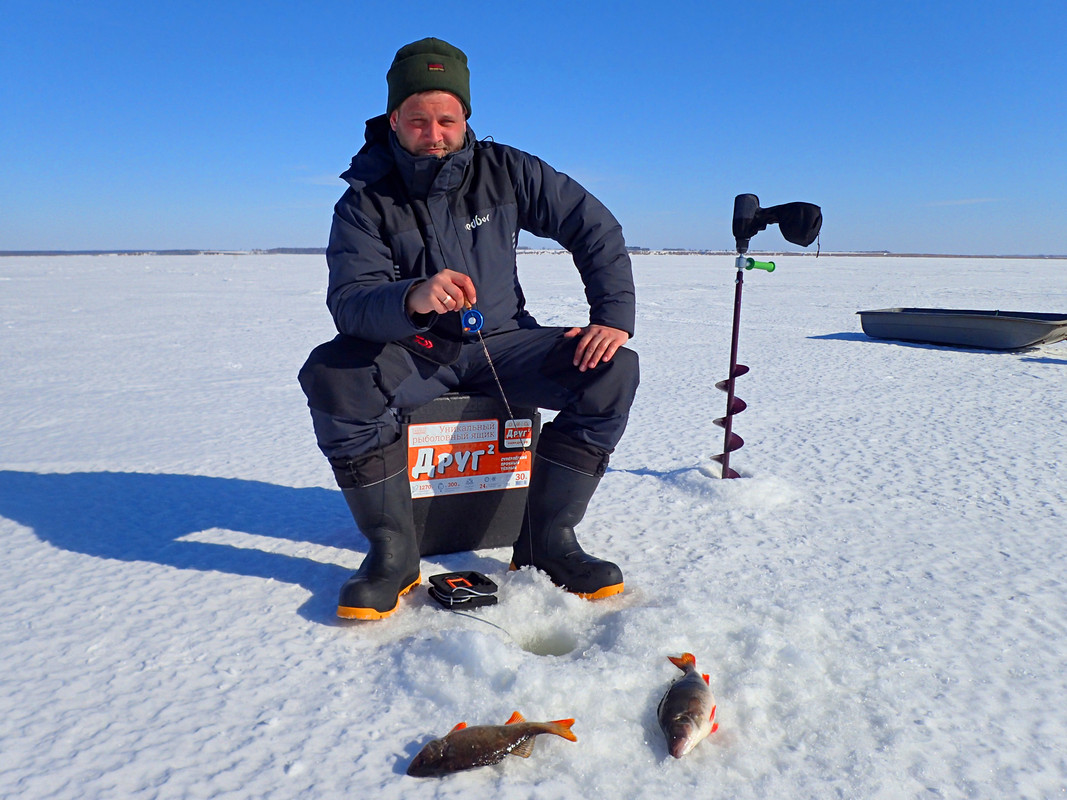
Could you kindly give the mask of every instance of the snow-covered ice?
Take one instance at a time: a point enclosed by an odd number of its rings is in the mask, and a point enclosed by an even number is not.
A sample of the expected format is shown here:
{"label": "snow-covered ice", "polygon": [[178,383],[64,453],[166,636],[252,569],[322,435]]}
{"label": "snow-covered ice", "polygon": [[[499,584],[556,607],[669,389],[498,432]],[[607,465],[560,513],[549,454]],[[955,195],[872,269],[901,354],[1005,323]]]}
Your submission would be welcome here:
{"label": "snow-covered ice", "polygon": [[[625,594],[592,604],[564,594],[536,572],[507,573],[508,549],[424,559],[423,575],[460,569],[482,570],[500,585],[499,604],[460,616],[438,608],[421,587],[385,622],[340,624],[333,616],[337,588],[366,552],[313,438],[296,373],[310,348],[334,334],[324,303],[325,260],[310,255],[10,257],[0,259],[0,654],[0,796],[15,798],[329,798],[354,797],[1050,798],[1067,792],[1067,561],[1065,557],[1067,342],[1007,353],[874,341],[863,335],[855,311],[904,305],[1067,313],[1067,261],[783,256],[775,272],[746,274],[739,359],[752,369],[736,386],[749,407],[733,424],[747,445],[732,456],[741,480],[717,478],[724,396],[712,387],[727,373],[734,272],[730,256],[635,255],[642,382],[628,431],[578,533],[589,551],[619,561],[628,580]],[[499,725],[516,709],[533,721],[576,717],[577,744],[542,736],[532,757],[430,781],[403,774],[415,752],[458,722]],[[656,721],[656,703],[678,672],[666,656],[693,651],[718,700],[719,730],[681,760],[670,759]],[[526,254],[519,263],[531,310],[544,324],[583,324],[585,309],[578,275],[565,254]]]}

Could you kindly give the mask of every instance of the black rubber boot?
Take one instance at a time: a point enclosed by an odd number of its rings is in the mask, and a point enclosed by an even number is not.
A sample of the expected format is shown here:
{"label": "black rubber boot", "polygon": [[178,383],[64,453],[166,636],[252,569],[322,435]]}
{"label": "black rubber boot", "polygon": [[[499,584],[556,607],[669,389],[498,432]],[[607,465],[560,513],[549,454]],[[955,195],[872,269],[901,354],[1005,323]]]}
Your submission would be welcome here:
{"label": "black rubber boot", "polygon": [[596,558],[584,552],[577,541],[574,528],[583,518],[590,500],[600,481],[600,475],[591,475],[536,456],[530,482],[527,506],[520,535],[513,548],[512,570],[531,565],[547,574],[555,584],[586,599],[598,599],[621,593],[624,588],[623,574],[616,564]]}
{"label": "black rubber boot", "polygon": [[341,588],[337,616],[347,619],[374,620],[388,616],[398,609],[399,598],[421,582],[419,547],[413,520],[410,487],[406,473],[402,471],[380,482],[367,486],[341,488],[357,526],[370,543],[369,551],[357,572],[350,577]]}

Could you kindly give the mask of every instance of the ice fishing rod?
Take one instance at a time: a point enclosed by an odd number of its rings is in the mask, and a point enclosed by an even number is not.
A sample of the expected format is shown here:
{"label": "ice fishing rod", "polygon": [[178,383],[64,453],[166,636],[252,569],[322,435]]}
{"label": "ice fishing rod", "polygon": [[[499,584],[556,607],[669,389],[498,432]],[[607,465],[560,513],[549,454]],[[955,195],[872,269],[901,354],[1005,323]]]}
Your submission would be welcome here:
{"label": "ice fishing rod", "polygon": [[748,405],[735,394],[735,379],[749,372],[749,367],[737,362],[742,291],[745,270],[760,269],[769,273],[775,270],[775,262],[762,262],[746,256],[750,239],[769,225],[777,223],[784,238],[789,242],[806,247],[816,240],[821,229],[822,216],[820,207],[809,203],[795,202],[762,209],[755,194],[742,194],[735,197],[732,229],[736,244],[736,271],[729,372],[727,379],[716,383],[715,387],[727,393],[726,413],[713,422],[724,429],[723,452],[712,457],[722,465],[722,479],[737,478],[741,475],[730,467],[730,454],[745,445],[743,439],[732,431],[733,416],[745,410]]}

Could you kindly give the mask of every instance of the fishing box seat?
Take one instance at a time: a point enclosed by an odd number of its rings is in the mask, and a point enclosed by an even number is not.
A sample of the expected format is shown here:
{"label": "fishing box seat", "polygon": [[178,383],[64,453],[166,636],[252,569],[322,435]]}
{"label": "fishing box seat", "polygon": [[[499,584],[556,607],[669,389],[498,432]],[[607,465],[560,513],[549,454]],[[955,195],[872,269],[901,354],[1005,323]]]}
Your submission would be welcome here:
{"label": "fishing box seat", "polygon": [[540,413],[537,408],[512,406],[513,420],[502,400],[478,394],[456,392],[446,394],[402,416],[403,432],[408,448],[408,475],[413,501],[414,519],[422,556],[511,546],[518,537],[525,507],[533,455],[540,429]]}

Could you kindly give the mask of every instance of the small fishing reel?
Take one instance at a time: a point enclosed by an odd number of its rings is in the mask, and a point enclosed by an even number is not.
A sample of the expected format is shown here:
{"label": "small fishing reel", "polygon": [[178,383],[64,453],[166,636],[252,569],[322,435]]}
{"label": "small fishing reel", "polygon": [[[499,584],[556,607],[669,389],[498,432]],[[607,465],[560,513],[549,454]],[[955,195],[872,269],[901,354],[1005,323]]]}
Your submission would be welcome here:
{"label": "small fishing reel", "polygon": [[475,333],[482,329],[484,322],[483,315],[476,309],[470,308],[463,312],[461,318],[464,331]]}

